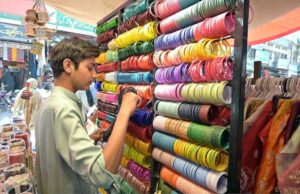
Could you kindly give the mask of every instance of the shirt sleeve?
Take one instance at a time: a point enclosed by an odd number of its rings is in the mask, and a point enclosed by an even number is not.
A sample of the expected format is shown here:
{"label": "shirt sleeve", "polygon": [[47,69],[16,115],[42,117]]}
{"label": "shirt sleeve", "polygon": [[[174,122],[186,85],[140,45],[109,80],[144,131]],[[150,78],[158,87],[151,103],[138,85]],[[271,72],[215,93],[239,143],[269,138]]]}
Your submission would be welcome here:
{"label": "shirt sleeve", "polygon": [[106,170],[104,157],[102,149],[94,145],[94,142],[90,138],[87,133],[83,123],[80,118],[80,113],[73,108],[68,107],[64,107],[57,111],[56,115],[55,128],[55,136],[56,148],[61,156],[71,169],[81,176],[85,181],[96,186],[109,190],[113,185],[118,191],[117,185],[119,185],[120,177],[117,175],[113,174]]}

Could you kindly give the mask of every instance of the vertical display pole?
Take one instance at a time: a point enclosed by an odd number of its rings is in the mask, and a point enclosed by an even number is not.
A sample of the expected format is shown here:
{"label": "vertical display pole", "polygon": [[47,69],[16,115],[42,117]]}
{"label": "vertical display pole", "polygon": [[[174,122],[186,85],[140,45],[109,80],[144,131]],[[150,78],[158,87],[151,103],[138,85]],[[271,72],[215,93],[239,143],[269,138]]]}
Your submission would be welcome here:
{"label": "vertical display pole", "polygon": [[234,72],[232,84],[232,93],[231,116],[230,141],[229,159],[228,176],[228,193],[240,193],[240,186],[241,164],[242,143],[243,133],[243,124],[245,87],[246,69],[247,47],[248,25],[249,4],[249,0],[236,0],[235,18],[234,51]]}

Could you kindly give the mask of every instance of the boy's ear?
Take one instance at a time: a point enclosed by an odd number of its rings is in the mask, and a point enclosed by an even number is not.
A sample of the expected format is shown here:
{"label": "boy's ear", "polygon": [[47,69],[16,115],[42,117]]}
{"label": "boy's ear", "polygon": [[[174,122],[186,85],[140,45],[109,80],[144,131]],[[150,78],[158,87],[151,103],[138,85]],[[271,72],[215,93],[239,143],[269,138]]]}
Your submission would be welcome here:
{"label": "boy's ear", "polygon": [[73,65],[71,60],[69,59],[64,59],[63,64],[64,71],[68,74],[70,74],[72,71],[72,65]]}

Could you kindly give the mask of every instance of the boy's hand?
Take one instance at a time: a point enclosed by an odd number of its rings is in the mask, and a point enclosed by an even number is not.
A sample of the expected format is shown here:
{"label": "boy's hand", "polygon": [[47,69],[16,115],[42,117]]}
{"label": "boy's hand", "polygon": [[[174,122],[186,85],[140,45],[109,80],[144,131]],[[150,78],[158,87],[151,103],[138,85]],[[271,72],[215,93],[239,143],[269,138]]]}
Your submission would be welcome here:
{"label": "boy's hand", "polygon": [[89,135],[91,139],[93,139],[95,142],[96,143],[100,140],[101,140],[103,134],[106,129],[100,128],[98,128],[98,129],[93,132],[93,133]]}
{"label": "boy's hand", "polygon": [[141,97],[136,94],[135,94],[132,92],[128,92],[124,94],[123,94],[122,98],[122,102],[121,106],[120,111],[128,113],[130,117],[133,114],[136,109],[140,104],[142,99],[141,98]]}

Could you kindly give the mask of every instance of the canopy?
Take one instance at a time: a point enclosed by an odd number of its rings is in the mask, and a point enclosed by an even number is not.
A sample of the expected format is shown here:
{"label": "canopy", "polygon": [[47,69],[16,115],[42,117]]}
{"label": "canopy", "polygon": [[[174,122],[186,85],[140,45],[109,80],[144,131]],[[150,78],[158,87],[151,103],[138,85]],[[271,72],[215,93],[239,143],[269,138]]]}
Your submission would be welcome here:
{"label": "canopy", "polygon": [[[249,36],[248,38],[249,44],[257,44],[272,40],[296,31],[300,29],[300,23],[298,18],[300,18],[300,0],[250,0],[251,7],[250,12]],[[76,0],[71,1],[67,0],[63,1],[57,0],[45,0],[46,4],[76,19],[89,24],[96,25],[97,22],[123,3],[124,3],[124,0]],[[24,15],[26,9],[28,9],[33,6],[34,0],[0,0],[0,12],[14,13],[18,15]]]}
{"label": "canopy", "polygon": [[254,0],[250,1],[251,6],[249,15],[250,25],[249,23],[248,41],[251,45],[255,44],[259,44],[265,42],[282,37],[295,31],[300,30],[300,24],[299,20],[300,16],[300,0]]}

